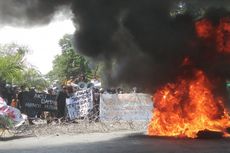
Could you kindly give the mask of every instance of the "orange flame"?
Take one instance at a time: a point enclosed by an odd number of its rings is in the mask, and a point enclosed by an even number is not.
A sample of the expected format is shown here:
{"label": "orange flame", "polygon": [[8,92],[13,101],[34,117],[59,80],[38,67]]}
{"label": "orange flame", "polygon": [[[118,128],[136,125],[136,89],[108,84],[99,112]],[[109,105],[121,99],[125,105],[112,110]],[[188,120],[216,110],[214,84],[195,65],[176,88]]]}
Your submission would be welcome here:
{"label": "orange flame", "polygon": [[203,39],[211,37],[211,36],[213,32],[214,27],[213,27],[211,22],[209,20],[205,19],[198,21],[195,23],[195,27],[197,35],[199,38],[203,38]]}
{"label": "orange flame", "polygon": [[218,24],[214,26],[211,21],[207,20],[209,19],[204,19],[200,20],[195,23],[195,28],[197,36],[203,40],[210,43],[211,44],[215,44],[217,51],[221,53],[230,53],[230,19],[229,17],[225,17],[221,19],[220,20]]}
{"label": "orange flame", "polygon": [[217,47],[219,52],[223,52],[230,53],[230,18],[224,18],[220,20],[220,23],[218,27],[217,28],[216,32],[217,34],[216,39]]}
{"label": "orange flame", "polygon": [[211,84],[205,75],[202,71],[196,71],[194,79],[187,80],[181,79],[176,82],[178,83],[170,83],[165,86],[156,92],[153,99],[154,105],[153,117],[149,125],[148,130],[148,135],[161,136],[170,136],[185,137],[196,138],[199,131],[205,130],[225,132],[225,129],[230,126],[228,111],[224,107],[223,100],[219,97],[214,97],[212,93],[212,88]]}

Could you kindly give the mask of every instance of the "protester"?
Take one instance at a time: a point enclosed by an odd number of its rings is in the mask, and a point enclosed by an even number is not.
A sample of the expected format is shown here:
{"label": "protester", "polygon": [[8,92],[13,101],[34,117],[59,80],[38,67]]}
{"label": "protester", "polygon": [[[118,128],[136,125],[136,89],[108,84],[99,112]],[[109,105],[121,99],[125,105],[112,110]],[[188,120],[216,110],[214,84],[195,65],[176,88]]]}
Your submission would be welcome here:
{"label": "protester", "polygon": [[14,85],[13,88],[13,95],[12,99],[11,104],[12,107],[19,108],[18,103],[18,96],[19,92],[18,87]]}
{"label": "protester", "polygon": [[93,88],[93,115],[94,121],[99,121],[99,117],[100,107],[99,109],[100,105],[100,92],[98,88]]}
{"label": "protester", "polygon": [[6,84],[5,87],[5,94],[3,95],[5,99],[5,100],[7,103],[7,105],[11,105],[11,102],[13,98],[13,90],[11,89],[13,89],[11,85],[10,84]]}
{"label": "protester", "polygon": [[[56,111],[48,111],[50,112],[47,111],[42,112],[44,113],[45,118],[47,122],[47,124],[52,123],[50,122],[55,121],[55,119],[57,115],[56,116]],[[52,96],[55,95],[54,92],[53,88],[49,88],[48,91],[48,96]]]}
{"label": "protester", "polygon": [[68,85],[72,85],[70,84],[73,83],[74,79],[73,76],[70,76],[70,78],[67,82],[66,84]]}
{"label": "protester", "polygon": [[24,100],[25,94],[29,92],[25,90],[25,86],[21,86],[20,92],[18,94],[18,107],[21,111],[22,113],[26,113],[25,105]]}
{"label": "protester", "polygon": [[101,83],[99,79],[97,78],[99,77],[94,76],[94,78],[90,81],[94,86],[96,88],[100,88],[101,87]]}
{"label": "protester", "polygon": [[[34,125],[34,122],[33,122],[36,118],[36,117],[40,115],[40,111],[35,108],[29,108],[25,107],[26,113],[28,116],[28,120],[30,125]],[[36,92],[34,87],[32,87],[27,94],[27,98],[30,99],[31,99],[35,96]]]}
{"label": "protester", "polygon": [[70,78],[67,82],[66,85],[68,86],[72,86],[73,84],[77,84],[79,81],[79,77],[74,78],[73,76],[70,76]]}
{"label": "protester", "polygon": [[57,118],[63,118],[64,120],[65,114],[66,99],[68,97],[67,94],[67,87],[65,86],[63,86],[61,91],[58,93],[56,101],[57,101],[57,110],[58,108],[57,114]]}
{"label": "protester", "polygon": [[79,80],[79,81],[83,82],[87,82],[87,80],[84,74],[81,74]]}
{"label": "protester", "polygon": [[67,95],[68,97],[72,97],[74,94],[74,90],[73,86],[67,86]]}
{"label": "protester", "polygon": [[12,99],[11,104],[11,106],[16,108],[17,106],[17,100],[16,99]]}

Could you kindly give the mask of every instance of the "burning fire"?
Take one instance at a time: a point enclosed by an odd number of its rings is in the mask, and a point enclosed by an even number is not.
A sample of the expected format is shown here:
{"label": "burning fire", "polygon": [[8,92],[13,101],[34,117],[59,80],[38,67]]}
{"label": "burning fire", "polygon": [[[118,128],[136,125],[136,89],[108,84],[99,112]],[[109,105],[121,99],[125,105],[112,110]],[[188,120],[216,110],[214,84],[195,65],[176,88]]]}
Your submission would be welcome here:
{"label": "burning fire", "polygon": [[209,20],[205,19],[198,21],[195,24],[196,32],[198,37],[204,40],[206,40],[206,42],[211,42],[213,38],[214,40],[212,41],[214,41],[216,45],[216,49],[220,52],[230,53],[230,18],[229,17],[221,18],[218,25],[213,25]]}
{"label": "burning fire", "polygon": [[224,107],[222,99],[219,97],[214,97],[212,93],[212,88],[211,84],[208,79],[202,71],[197,70],[194,75],[194,79],[188,80],[180,79],[175,83],[170,83],[165,86],[157,91],[154,95],[153,102],[154,100],[154,108],[153,117],[148,129],[149,135],[165,136],[169,136],[188,137],[193,138],[197,137],[197,133],[202,130],[219,131],[224,132],[226,128],[230,126],[229,117],[227,110]]}
{"label": "burning fire", "polygon": [[198,21],[195,23],[196,33],[197,31],[197,36],[204,39],[210,38],[212,36],[214,29],[213,25],[212,24],[209,20],[205,19]]}
{"label": "burning fire", "polygon": [[218,50],[220,51],[218,52],[225,52],[230,53],[230,18],[224,18],[220,20],[220,22],[219,26],[218,26],[216,31],[217,35],[216,41]]}
{"label": "burning fire", "polygon": [[[215,96],[213,92],[213,87],[210,81],[203,71],[199,70],[193,70],[193,76],[189,78],[190,79],[181,77],[174,83],[169,83],[157,91],[156,92],[153,97],[154,105],[153,117],[149,125],[148,130],[148,135],[161,136],[170,136],[185,137],[196,138],[199,131],[205,131],[205,130],[224,133],[224,136],[228,136],[226,130],[230,125],[230,120],[229,113],[224,106],[223,98]],[[207,19],[203,19],[195,23],[195,27],[196,33],[198,38],[203,41],[208,48],[214,47],[216,51],[216,54],[226,54],[230,53],[230,18],[226,17],[220,19],[219,23],[214,24]],[[182,63],[183,66],[190,65],[191,67],[191,61],[187,56]]]}

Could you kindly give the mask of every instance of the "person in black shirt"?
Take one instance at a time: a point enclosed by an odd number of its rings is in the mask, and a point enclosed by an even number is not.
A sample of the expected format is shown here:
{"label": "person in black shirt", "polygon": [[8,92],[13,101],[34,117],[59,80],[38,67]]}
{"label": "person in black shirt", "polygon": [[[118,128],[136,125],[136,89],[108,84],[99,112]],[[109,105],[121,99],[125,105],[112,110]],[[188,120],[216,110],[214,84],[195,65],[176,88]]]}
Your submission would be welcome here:
{"label": "person in black shirt", "polygon": [[18,94],[18,107],[22,113],[26,114],[25,104],[24,100],[25,94],[27,94],[26,90],[25,92],[25,87],[23,86],[21,86],[21,90]]}
{"label": "person in black shirt", "polygon": [[63,118],[65,115],[66,98],[68,97],[67,94],[67,88],[68,87],[64,86],[62,87],[62,91],[59,92],[57,98],[57,110],[58,108],[57,114],[57,118]]}

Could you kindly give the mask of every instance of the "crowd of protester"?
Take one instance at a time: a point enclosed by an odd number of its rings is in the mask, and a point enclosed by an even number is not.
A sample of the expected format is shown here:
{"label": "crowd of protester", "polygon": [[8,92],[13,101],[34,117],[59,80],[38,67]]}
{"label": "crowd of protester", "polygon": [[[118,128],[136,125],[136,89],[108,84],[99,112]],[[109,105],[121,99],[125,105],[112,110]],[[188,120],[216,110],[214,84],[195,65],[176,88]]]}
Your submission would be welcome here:
{"label": "crowd of protester", "polygon": [[[99,80],[95,77],[90,81],[87,80],[84,75],[80,75],[79,77],[75,77],[71,76],[69,80],[59,87],[55,86],[51,87],[47,89],[46,94],[52,95],[56,95],[56,99],[57,111],[53,112],[48,112],[33,110],[28,110],[24,103],[25,99],[24,95],[28,94],[33,95],[37,92],[35,88],[28,88],[24,86],[13,86],[2,83],[0,83],[0,97],[2,97],[8,106],[10,106],[16,108],[21,111],[21,113],[28,115],[28,120],[30,124],[34,124],[34,120],[38,118],[45,119],[49,118],[49,120],[47,120],[47,124],[53,121],[67,121],[66,108],[66,98],[73,96],[76,91],[84,89],[91,88],[93,91],[93,105],[95,106],[92,111],[94,112],[94,120],[98,121],[99,119],[99,109],[100,95],[101,93],[116,94],[121,94],[125,91],[121,88],[109,88],[105,90],[101,88],[101,84]],[[135,92],[137,91],[136,87],[134,87],[131,91],[131,92]],[[32,112],[32,116],[29,112],[28,111]]]}
{"label": "crowd of protester", "polygon": [[[74,77],[70,77],[70,78],[65,84],[61,85],[62,86],[58,88],[56,87],[51,87],[45,92],[44,93],[57,96],[56,97],[56,99],[57,111],[53,112],[47,112],[34,110],[30,110],[33,108],[28,109],[25,105],[25,96],[23,95],[33,95],[37,92],[35,88],[28,88],[24,86],[19,86],[21,87],[8,85],[9,84],[0,83],[0,97],[2,97],[6,103],[6,105],[16,108],[21,111],[21,113],[25,114],[28,116],[28,120],[30,124],[34,124],[34,120],[38,118],[45,119],[49,118],[49,120],[47,120],[47,124],[53,121],[65,121],[67,120],[66,115],[66,98],[73,96],[76,91],[84,89],[89,87],[89,84],[93,87],[90,81],[87,85],[86,81],[87,81],[83,75],[80,76],[75,78]],[[95,103],[98,103],[99,96],[99,89],[93,88],[92,89],[96,96],[95,101],[98,101]],[[85,86],[81,87],[81,82]],[[31,114],[32,111],[32,116]]]}

